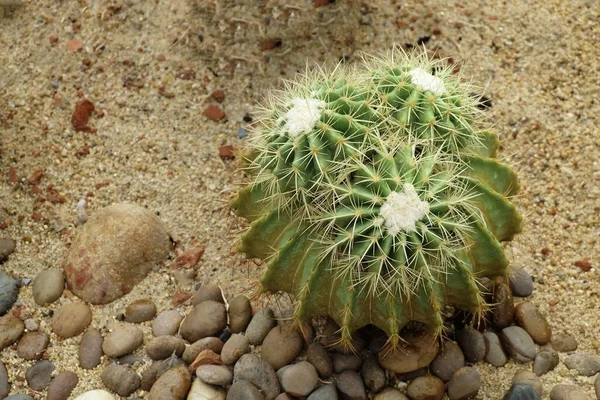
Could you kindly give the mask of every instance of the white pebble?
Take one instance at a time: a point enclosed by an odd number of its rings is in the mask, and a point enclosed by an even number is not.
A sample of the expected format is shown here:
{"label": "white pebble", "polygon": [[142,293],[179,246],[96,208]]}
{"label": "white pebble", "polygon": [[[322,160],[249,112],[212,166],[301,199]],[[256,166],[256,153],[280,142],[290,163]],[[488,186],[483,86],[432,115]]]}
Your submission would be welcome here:
{"label": "white pebble", "polygon": [[93,390],[86,392],[74,399],[77,400],[115,400],[115,398],[108,392],[104,390]]}

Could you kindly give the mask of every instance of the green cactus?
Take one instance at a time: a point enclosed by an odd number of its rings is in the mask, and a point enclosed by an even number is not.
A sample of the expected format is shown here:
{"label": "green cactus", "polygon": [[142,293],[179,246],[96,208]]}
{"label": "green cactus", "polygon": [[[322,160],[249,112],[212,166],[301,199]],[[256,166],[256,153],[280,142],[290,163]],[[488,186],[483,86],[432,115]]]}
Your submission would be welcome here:
{"label": "green cactus", "polygon": [[412,321],[420,322],[437,335],[444,330],[443,310],[447,305],[455,306],[481,316],[487,309],[478,280],[483,277],[506,276],[508,263],[500,242],[511,239],[520,229],[521,218],[510,198],[519,188],[515,172],[496,160],[498,138],[474,123],[480,119],[468,87],[464,87],[445,70],[436,77],[430,74],[434,66],[423,57],[392,53],[380,59],[368,61],[364,69],[349,70],[339,67],[330,74],[309,75],[301,82],[288,86],[265,110],[246,157],[251,183],[239,192],[232,204],[239,214],[252,222],[239,247],[248,257],[264,259],[268,267],[261,279],[263,292],[287,292],[296,295],[295,318],[301,322],[322,314],[331,317],[341,328],[342,341],[349,344],[354,331],[371,323],[386,332],[392,345],[397,345],[400,329]]}

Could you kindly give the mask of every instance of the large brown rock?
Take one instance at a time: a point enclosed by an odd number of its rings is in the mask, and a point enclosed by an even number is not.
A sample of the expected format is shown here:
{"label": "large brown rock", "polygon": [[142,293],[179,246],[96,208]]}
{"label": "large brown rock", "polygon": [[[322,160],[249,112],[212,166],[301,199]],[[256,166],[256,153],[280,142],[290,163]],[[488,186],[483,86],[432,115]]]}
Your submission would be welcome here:
{"label": "large brown rock", "polygon": [[68,288],[81,299],[93,304],[106,304],[126,294],[149,273],[153,266],[165,260],[171,249],[169,236],[163,223],[150,211],[133,204],[115,204],[96,212],[82,228],[68,252],[63,265]]}

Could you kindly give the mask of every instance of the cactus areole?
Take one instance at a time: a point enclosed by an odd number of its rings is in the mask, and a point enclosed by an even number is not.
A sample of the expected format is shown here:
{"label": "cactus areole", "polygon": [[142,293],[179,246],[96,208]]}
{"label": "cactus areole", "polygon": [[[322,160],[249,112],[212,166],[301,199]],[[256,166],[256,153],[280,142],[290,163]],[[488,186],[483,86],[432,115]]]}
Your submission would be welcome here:
{"label": "cactus areole", "polygon": [[451,74],[451,69],[420,54],[409,55],[394,50],[382,56],[369,58],[353,69],[340,66],[330,73],[309,73],[273,95],[262,114],[258,128],[252,133],[245,159],[249,184],[239,191],[232,203],[238,214],[250,222],[249,228],[242,236],[239,249],[249,257],[264,259],[267,268],[261,279],[263,293],[291,292],[296,298],[295,318],[302,322],[316,316],[329,316],[340,326],[342,341],[350,343],[354,331],[371,323],[386,332],[392,345],[397,345],[400,330],[410,322],[419,322],[437,336],[444,330],[444,307],[454,306],[480,316],[487,310],[480,278],[506,277],[508,262],[500,242],[511,240],[521,229],[521,217],[511,199],[520,187],[513,169],[497,160],[498,139],[485,125],[470,86]]}

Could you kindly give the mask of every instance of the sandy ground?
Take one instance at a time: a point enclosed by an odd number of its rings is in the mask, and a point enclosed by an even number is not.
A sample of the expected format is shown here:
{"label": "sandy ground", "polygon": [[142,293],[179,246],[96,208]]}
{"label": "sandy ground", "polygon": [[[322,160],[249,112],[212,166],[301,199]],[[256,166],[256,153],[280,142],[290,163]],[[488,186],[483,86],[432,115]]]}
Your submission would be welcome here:
{"label": "sandy ground", "polygon": [[[241,182],[234,162],[220,160],[218,150],[221,145],[244,146],[238,134],[267,90],[304,68],[305,62],[335,62],[344,57],[352,63],[358,51],[377,52],[391,46],[424,43],[443,57],[451,57],[493,103],[487,112],[504,141],[504,157],[518,169],[523,188],[518,203],[525,217],[525,231],[506,248],[514,264],[525,266],[537,280],[533,302],[546,312],[555,333],[566,332],[576,335],[582,351],[600,353],[600,244],[599,240],[600,208],[600,3],[596,0],[459,1],[339,1],[317,9],[306,0],[293,7],[279,7],[276,1],[164,1],[72,1],[32,0],[0,17],[0,224],[0,235],[15,238],[18,249],[2,267],[20,278],[33,278],[40,270],[58,266],[76,231],[76,203],[87,198],[87,213],[120,200],[134,202],[159,213],[179,242],[180,251],[202,243],[207,249],[198,267],[198,281],[221,283],[228,295],[251,292],[260,268],[235,255],[233,249],[241,227],[228,208],[227,200]],[[103,329],[118,309],[136,298],[149,296],[156,300],[160,310],[167,309],[176,290],[192,290],[191,286],[179,287],[166,272],[155,271],[130,294],[109,306],[93,307],[95,326]],[[84,371],[76,367],[78,338],[60,341],[53,335],[49,356],[59,370],[72,369],[81,377],[74,394],[101,387],[100,370]],[[517,370],[532,366],[511,363],[501,369],[478,363],[484,381],[479,399],[499,399]],[[98,132],[74,132],[70,117],[80,96],[90,99],[104,116],[92,116],[90,123]],[[585,389],[593,399],[593,378],[578,377],[563,365],[541,378],[547,395],[555,382],[573,383]],[[24,310],[40,321],[41,330],[50,333],[47,311],[71,300],[66,297],[46,309],[35,306],[28,286],[19,295]],[[31,364],[18,359],[13,349],[1,353],[13,380],[13,391],[25,392],[24,371]],[[209,93],[223,89],[226,119],[215,123],[202,114],[207,104],[217,104]],[[40,168],[44,174],[36,188],[27,181]],[[587,259],[593,268],[584,273],[575,262]],[[77,52],[69,49],[70,40],[79,40],[84,47]]]}

